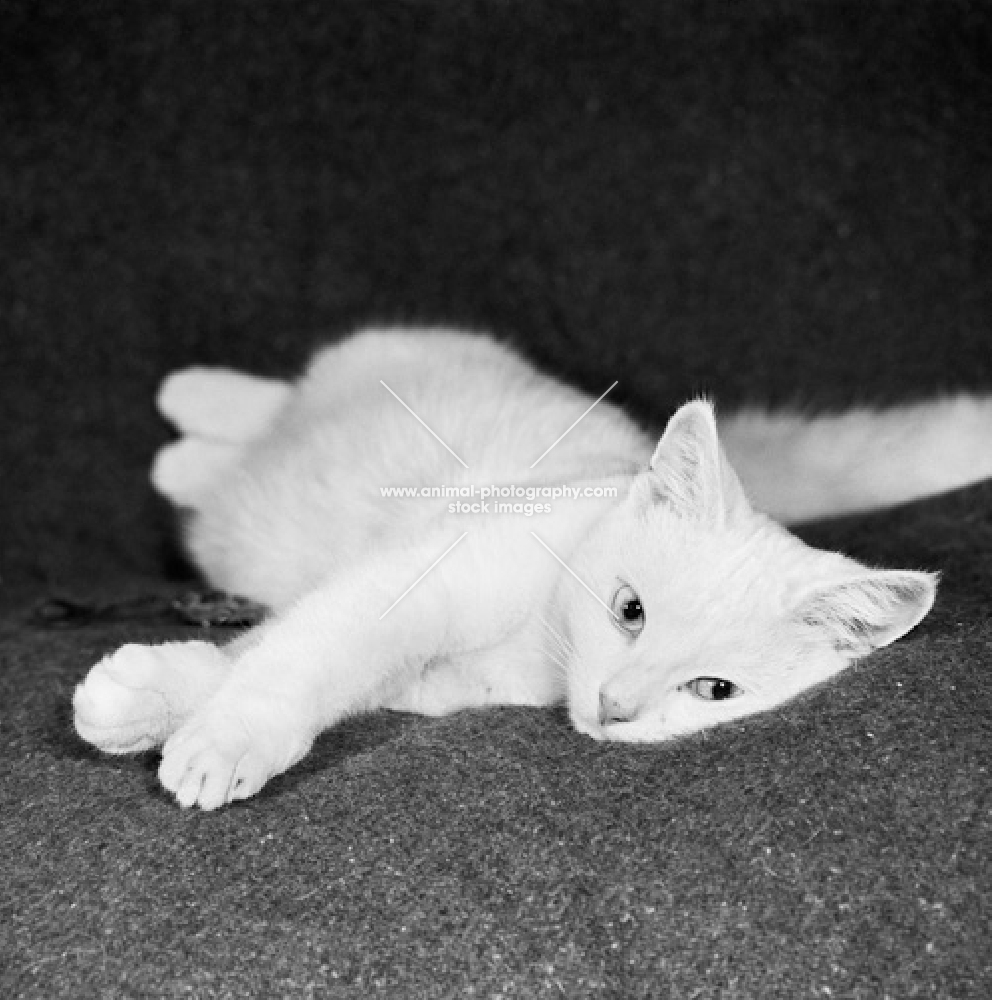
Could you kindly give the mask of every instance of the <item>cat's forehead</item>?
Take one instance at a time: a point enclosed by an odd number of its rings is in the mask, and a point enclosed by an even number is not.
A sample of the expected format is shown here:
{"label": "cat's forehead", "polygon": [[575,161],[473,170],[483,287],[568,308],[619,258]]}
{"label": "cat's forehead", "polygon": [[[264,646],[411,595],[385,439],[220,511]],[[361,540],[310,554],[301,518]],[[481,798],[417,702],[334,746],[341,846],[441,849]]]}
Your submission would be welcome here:
{"label": "cat's forehead", "polygon": [[746,630],[752,622],[778,616],[785,611],[805,575],[802,568],[812,551],[777,525],[756,522],[742,530],[704,528],[687,524],[657,526],[637,539],[625,539],[616,548],[609,569],[612,577],[632,586],[646,605],[669,609],[692,622],[721,622],[724,632],[737,620]]}
{"label": "cat's forehead", "polygon": [[656,516],[642,519],[639,532],[627,537],[619,548],[625,559],[637,564],[650,572],[677,569],[684,575],[711,578],[715,573],[722,578],[730,574],[741,576],[783,569],[792,563],[797,555],[795,546],[801,544],[772,522],[758,516],[739,524],[714,526],[668,516]]}

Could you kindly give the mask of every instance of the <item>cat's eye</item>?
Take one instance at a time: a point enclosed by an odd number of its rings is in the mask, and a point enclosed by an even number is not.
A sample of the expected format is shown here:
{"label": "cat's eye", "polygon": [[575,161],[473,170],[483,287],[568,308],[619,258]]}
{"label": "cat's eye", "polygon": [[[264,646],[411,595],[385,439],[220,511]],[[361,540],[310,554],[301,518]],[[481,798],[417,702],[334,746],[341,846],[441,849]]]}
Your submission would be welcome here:
{"label": "cat's eye", "polygon": [[711,701],[721,701],[736,697],[743,693],[742,689],[732,682],[721,678],[701,677],[688,682],[685,686],[692,694],[701,699]]}
{"label": "cat's eye", "polygon": [[632,587],[623,583],[614,594],[611,605],[611,618],[616,626],[627,635],[636,638],[644,628],[645,620],[644,610],[639,597]]}

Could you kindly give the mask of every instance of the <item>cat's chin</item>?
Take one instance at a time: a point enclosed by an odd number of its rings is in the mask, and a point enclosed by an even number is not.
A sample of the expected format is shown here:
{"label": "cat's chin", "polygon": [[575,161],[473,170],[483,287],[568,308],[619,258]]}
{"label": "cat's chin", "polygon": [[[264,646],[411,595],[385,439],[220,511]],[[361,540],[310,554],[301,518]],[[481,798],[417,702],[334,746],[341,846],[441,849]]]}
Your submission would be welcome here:
{"label": "cat's chin", "polygon": [[603,727],[596,722],[584,720],[580,717],[572,716],[571,721],[573,727],[576,731],[599,741],[604,741],[608,739]]}
{"label": "cat's chin", "polygon": [[670,741],[683,733],[668,732],[658,720],[635,720],[627,722],[617,722],[604,725],[595,720],[587,719],[576,715],[571,717],[572,726],[579,732],[601,742],[654,743]]}

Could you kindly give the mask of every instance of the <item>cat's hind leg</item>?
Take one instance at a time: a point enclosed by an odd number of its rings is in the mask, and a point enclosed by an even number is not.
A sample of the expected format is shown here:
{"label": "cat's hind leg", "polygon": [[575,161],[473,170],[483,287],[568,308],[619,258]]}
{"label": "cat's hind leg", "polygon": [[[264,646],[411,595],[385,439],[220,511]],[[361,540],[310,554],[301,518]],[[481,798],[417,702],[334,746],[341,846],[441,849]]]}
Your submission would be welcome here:
{"label": "cat's hind leg", "polygon": [[161,448],[153,461],[151,480],[157,491],[177,506],[196,509],[215,483],[239,461],[247,444],[264,434],[282,408],[291,390],[288,383],[253,376],[222,368],[193,367],[172,373],[163,382],[156,401],[159,410],[184,436]]}
{"label": "cat's hind leg", "polygon": [[138,752],[160,746],[210,698],[229,676],[234,660],[218,647],[202,640],[148,645],[128,644],[99,661],[76,688],[73,699],[74,722],[77,733],[86,741],[106,752],[119,754]]}
{"label": "cat's hind leg", "polygon": [[243,454],[243,446],[195,437],[185,437],[164,446],[157,452],[153,462],[150,477],[153,485],[158,492],[176,506],[197,509],[203,498],[222,477],[225,472],[234,467]]}
{"label": "cat's hind leg", "polygon": [[173,373],[166,377],[159,390],[156,401],[159,412],[183,434],[219,442],[242,444],[255,439],[267,430],[290,395],[291,387],[287,382],[254,376],[224,368],[191,367]]}

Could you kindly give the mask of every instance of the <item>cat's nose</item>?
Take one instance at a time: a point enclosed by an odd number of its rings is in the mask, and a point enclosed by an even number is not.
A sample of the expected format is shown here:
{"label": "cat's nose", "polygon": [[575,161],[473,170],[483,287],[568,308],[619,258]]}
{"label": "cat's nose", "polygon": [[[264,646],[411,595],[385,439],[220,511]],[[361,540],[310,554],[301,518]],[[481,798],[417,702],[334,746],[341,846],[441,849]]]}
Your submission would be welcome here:
{"label": "cat's nose", "polygon": [[602,688],[600,692],[598,718],[600,725],[607,725],[614,723],[630,721],[637,715],[638,705],[630,699]]}

